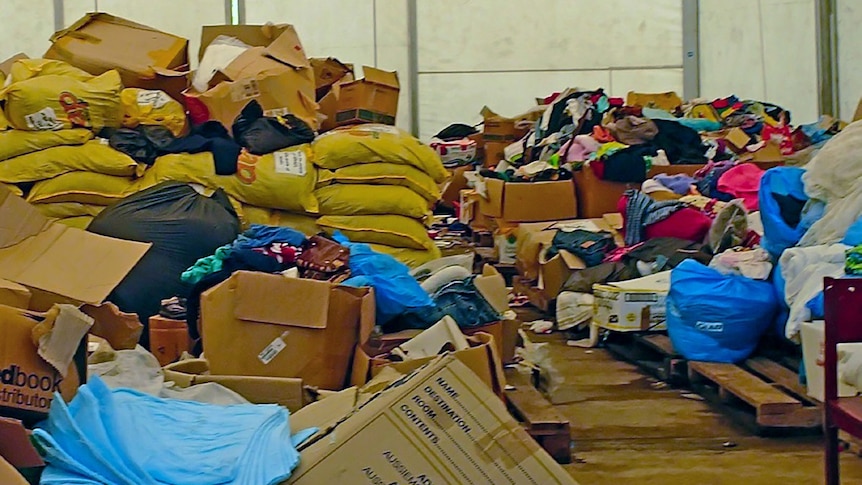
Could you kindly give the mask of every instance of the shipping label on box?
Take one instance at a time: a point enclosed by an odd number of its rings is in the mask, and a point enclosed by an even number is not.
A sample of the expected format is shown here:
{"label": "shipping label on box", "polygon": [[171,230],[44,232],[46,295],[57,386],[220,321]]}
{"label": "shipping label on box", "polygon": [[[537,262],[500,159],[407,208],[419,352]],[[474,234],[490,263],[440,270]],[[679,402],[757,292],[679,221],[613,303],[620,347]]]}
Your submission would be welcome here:
{"label": "shipping label on box", "polygon": [[637,331],[660,330],[666,329],[666,300],[669,288],[670,271],[637,279],[613,284],[603,285],[599,284],[593,285],[594,295],[594,323],[601,327],[617,331]]}

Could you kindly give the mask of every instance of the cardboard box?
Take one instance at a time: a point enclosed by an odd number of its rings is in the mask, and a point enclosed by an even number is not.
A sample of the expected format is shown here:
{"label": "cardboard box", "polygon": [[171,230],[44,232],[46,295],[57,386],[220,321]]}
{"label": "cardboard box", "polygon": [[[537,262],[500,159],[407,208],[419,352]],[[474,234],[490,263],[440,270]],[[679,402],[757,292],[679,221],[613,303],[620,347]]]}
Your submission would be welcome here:
{"label": "cardboard box", "polygon": [[329,87],[328,93],[318,100],[319,107],[318,112],[324,118],[321,122],[320,132],[322,133],[336,128],[336,116],[338,108],[338,101],[341,96],[341,87],[345,84],[355,81],[355,78],[352,72],[347,74],[340,80]]}
{"label": "cardboard box", "polygon": [[624,282],[592,285],[595,299],[593,324],[615,331],[635,331],[662,330],[666,329],[666,299],[670,286],[670,270],[660,273]]}
{"label": "cardboard box", "polygon": [[29,422],[34,422],[45,418],[56,393],[58,393],[67,401],[71,400],[77,392],[78,387],[86,381],[86,337],[79,342],[73,361],[64,376],[40,356],[36,345],[33,341],[33,330],[45,315],[11,307],[0,306],[0,414],[20,419]]}
{"label": "cardboard box", "polygon": [[496,223],[493,218],[485,215],[481,212],[480,207],[483,198],[473,189],[469,189],[460,191],[459,221],[470,226],[473,231],[490,231],[496,227]]}
{"label": "cardboard box", "polygon": [[432,140],[429,145],[438,155],[443,163],[447,165],[452,164],[467,165],[472,163],[476,159],[477,145],[476,141],[468,138],[463,138],[465,139],[450,141]]}
{"label": "cardboard box", "polygon": [[[451,353],[473,371],[488,388],[502,398],[505,387],[505,378],[502,368],[502,361],[497,351],[497,345],[492,335],[486,333],[478,332],[472,336],[466,337],[470,347],[466,349],[456,351]],[[394,370],[402,374],[409,373],[434,360],[434,356],[399,362],[393,362],[381,356],[369,356],[361,345],[357,349],[353,365],[351,384],[355,386],[363,386],[388,369]]]}
{"label": "cardboard box", "polygon": [[302,380],[297,378],[282,378],[211,374],[209,364],[206,359],[190,359],[169,364],[163,368],[165,380],[174,382],[180,387],[185,388],[204,383],[217,383],[232,390],[254,404],[277,404],[285,407],[292,412],[297,411],[307,404],[314,402],[312,395],[305,390]]}
{"label": "cardboard box", "polygon": [[[824,365],[825,329],[825,322],[821,320],[812,322],[803,322],[800,329],[800,333],[804,365],[807,383],[808,395],[822,402],[825,400],[825,387],[824,383],[825,375]],[[852,397],[857,395],[859,391],[854,387],[843,382],[839,371],[838,383],[838,397]],[[855,352],[862,352],[862,343],[838,343],[838,351]],[[840,361],[838,367],[840,368]]]}
{"label": "cardboard box", "polygon": [[46,311],[55,303],[101,303],[135,265],[149,248],[150,244],[115,239],[68,227],[45,217],[32,206],[5,188],[0,187],[0,278],[25,286],[31,293],[29,308],[38,311]]}
{"label": "cardboard box", "polygon": [[576,483],[523,429],[511,416],[505,407],[457,357],[449,355],[431,360],[425,367],[393,384],[381,392],[365,397],[353,391],[329,398],[300,411],[290,419],[305,426],[316,424],[322,431],[300,447],[301,462],[288,483],[301,485],[337,483],[500,483],[571,484]]}
{"label": "cardboard box", "polygon": [[156,29],[104,13],[89,13],[69,27],[54,34],[51,38],[52,45],[45,54],[44,58],[61,60],[95,75],[99,75],[114,68],[120,73],[124,87],[134,87],[153,90],[162,90],[175,99],[182,100],[181,94],[188,85],[188,40]]}
{"label": "cardboard box", "polygon": [[353,74],[353,67],[342,63],[337,59],[330,57],[328,58],[310,58],[310,64],[314,72],[315,81],[316,97],[318,101],[322,98],[331,90],[329,88],[349,74]]}
{"label": "cardboard box", "polygon": [[[604,214],[618,212],[617,205],[626,190],[631,189],[639,190],[641,185],[637,183],[621,183],[606,181],[598,178],[590,167],[586,167],[574,173],[578,204],[578,217],[583,218],[601,218]],[[681,174],[692,175],[703,167],[703,165],[672,165],[653,167],[647,175],[648,179],[660,174],[667,174],[672,175]]]}
{"label": "cardboard box", "polygon": [[364,78],[341,85],[341,92],[337,104],[336,125],[341,126],[359,123],[376,123],[394,125],[396,119],[400,86],[397,73],[380,70],[369,66],[363,66]]}
{"label": "cardboard box", "polygon": [[313,280],[287,278],[281,275],[254,272],[238,271],[225,281],[201,294],[201,316],[204,350],[213,373],[223,375],[301,378],[305,383],[325,389],[337,390],[344,388],[356,344],[368,340],[375,323],[375,310],[373,290],[366,288],[350,288]]}
{"label": "cardboard box", "polygon": [[554,236],[556,233],[555,224],[562,221],[549,221],[540,223],[530,223],[520,224],[516,232],[517,243],[515,267],[522,279],[532,282],[537,282],[539,279],[539,254],[541,249],[551,244]]}
{"label": "cardboard box", "polygon": [[27,288],[23,286],[8,280],[0,279],[0,305],[10,306],[15,308],[28,309],[31,297],[31,293]]}
{"label": "cardboard box", "polygon": [[491,167],[496,166],[500,160],[505,160],[504,149],[517,140],[522,138],[526,133],[525,129],[520,129],[516,126],[519,119],[525,118],[525,114],[514,118],[509,118],[501,116],[491,110],[487,107],[484,107],[481,112],[483,119],[483,129],[482,136],[484,152],[484,167]]}
{"label": "cardboard box", "polygon": [[[539,259],[539,286],[549,300],[556,299],[558,295],[571,275],[576,271],[587,269],[586,265],[582,259],[567,251],[562,250],[552,257],[547,259],[547,249],[552,245],[553,234],[548,242],[547,237],[540,238],[538,255]],[[603,218],[559,222],[551,226],[544,232],[554,234],[559,230],[565,229],[570,230],[580,229],[595,232],[607,232],[612,234],[618,247],[624,247],[623,236],[618,232]]]}
{"label": "cardboard box", "polygon": [[192,345],[191,338],[189,334],[187,322],[184,320],[177,320],[164,317],[160,315],[154,315],[148,319],[148,327],[150,350],[162,367],[178,360],[184,352],[190,352]]}
{"label": "cardboard box", "polygon": [[[493,336],[499,354],[504,364],[511,361],[514,356],[514,344],[512,336],[512,321],[520,327],[520,322],[513,320],[503,320],[475,327],[461,328],[461,332],[466,336],[471,336],[481,332]],[[382,355],[407,342],[423,332],[419,329],[409,329],[389,334],[385,334],[366,343],[367,355]],[[511,356],[508,350],[509,344],[512,348]]]}
{"label": "cardboard box", "polygon": [[212,119],[220,122],[229,129],[244,107],[252,100],[256,100],[267,114],[293,114],[307,123],[315,130],[319,125],[316,112],[314,72],[293,26],[282,24],[259,26],[207,26],[202,33],[201,53],[219,35],[232,36],[252,46],[214,76],[206,92],[198,93],[190,89],[184,95],[193,122],[198,123]]}
{"label": "cardboard box", "polygon": [[481,201],[480,209],[484,215],[511,222],[533,222],[572,219],[577,217],[578,211],[574,185],[571,180],[542,182],[509,183],[496,179],[486,179],[488,198]]}
{"label": "cardboard box", "polygon": [[460,201],[460,195],[462,190],[468,190],[468,182],[464,174],[475,169],[471,166],[462,166],[448,171],[450,175],[449,179],[445,182],[441,188],[441,201],[451,207]]}

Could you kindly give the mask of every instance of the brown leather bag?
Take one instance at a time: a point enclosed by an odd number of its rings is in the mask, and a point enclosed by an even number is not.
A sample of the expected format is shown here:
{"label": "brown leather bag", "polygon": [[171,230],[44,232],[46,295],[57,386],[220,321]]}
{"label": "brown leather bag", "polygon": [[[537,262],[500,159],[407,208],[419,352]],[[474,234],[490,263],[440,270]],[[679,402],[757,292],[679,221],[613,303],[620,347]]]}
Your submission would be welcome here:
{"label": "brown leather bag", "polygon": [[336,242],[322,236],[316,235],[310,238],[306,244],[296,262],[297,266],[303,270],[303,277],[318,280],[329,280],[349,272],[349,250]]}

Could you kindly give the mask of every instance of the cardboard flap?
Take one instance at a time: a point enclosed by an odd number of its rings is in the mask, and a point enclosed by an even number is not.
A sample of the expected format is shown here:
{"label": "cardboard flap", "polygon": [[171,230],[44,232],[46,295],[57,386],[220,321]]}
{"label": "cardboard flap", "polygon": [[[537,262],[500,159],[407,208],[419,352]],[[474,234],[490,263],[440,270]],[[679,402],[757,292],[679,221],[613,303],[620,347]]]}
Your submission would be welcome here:
{"label": "cardboard flap", "polygon": [[9,247],[20,243],[26,239],[45,231],[51,221],[21,198],[16,196],[5,187],[0,186],[0,249]]}
{"label": "cardboard flap", "polygon": [[475,278],[474,283],[476,288],[488,302],[497,312],[502,314],[508,310],[508,292],[504,278],[492,265],[485,264],[482,275]]}
{"label": "cardboard flap", "polygon": [[280,36],[268,45],[265,51],[266,55],[296,68],[311,67],[298,35],[295,29],[292,25],[288,25]]}
{"label": "cardboard flap", "polygon": [[[282,276],[256,272],[238,271],[231,277],[234,281],[236,294],[234,314],[237,319],[288,326],[323,329],[327,326],[330,299],[331,285],[326,282],[293,279]],[[315,302],[310,306],[308,302]]]}
{"label": "cardboard flap", "polygon": [[391,72],[378,69],[368,66],[363,66],[364,80],[367,82],[399,89],[400,85],[398,78],[397,72]]}
{"label": "cardboard flap", "polygon": [[[357,402],[358,392],[357,387],[350,387],[305,407],[290,416],[291,431],[295,433],[313,427],[319,428],[318,436],[325,434],[334,426],[353,411]],[[302,445],[306,447],[316,439],[312,438]]]}
{"label": "cardboard flap", "polygon": [[254,47],[266,47],[283,33],[290,26],[286,24],[275,24],[270,23],[263,25],[224,25],[202,26],[201,42],[199,52],[199,59],[202,59],[207,47],[219,36],[222,35],[235,38],[248,45]]}
{"label": "cardboard flap", "polygon": [[560,250],[558,254],[566,265],[570,270],[575,270],[586,269],[587,267],[584,261],[580,258],[569,252],[565,250]]}
{"label": "cardboard flap", "polygon": [[412,360],[435,356],[448,344],[451,344],[455,352],[469,348],[470,346],[457,324],[451,317],[447,316],[438,322],[405,343],[397,347],[393,352],[396,352],[406,360]]}

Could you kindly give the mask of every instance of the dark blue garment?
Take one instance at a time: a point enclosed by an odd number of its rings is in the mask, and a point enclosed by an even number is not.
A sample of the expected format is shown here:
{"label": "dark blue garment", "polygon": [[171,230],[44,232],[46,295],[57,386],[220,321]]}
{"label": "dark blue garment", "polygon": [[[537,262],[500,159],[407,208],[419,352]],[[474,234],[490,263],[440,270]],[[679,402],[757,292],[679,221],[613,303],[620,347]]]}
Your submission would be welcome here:
{"label": "dark blue garment", "polygon": [[306,238],[304,234],[291,228],[272,226],[257,224],[252,224],[249,229],[237,238],[233,244],[233,250],[269,247],[272,243],[286,243],[292,246],[300,247],[305,242]]}
{"label": "dark blue garment", "polygon": [[435,292],[432,297],[438,308],[433,320],[437,321],[447,315],[453,318],[460,327],[475,327],[498,321],[501,317],[479,292],[474,285],[475,276],[462,280],[458,280],[445,285]]}

